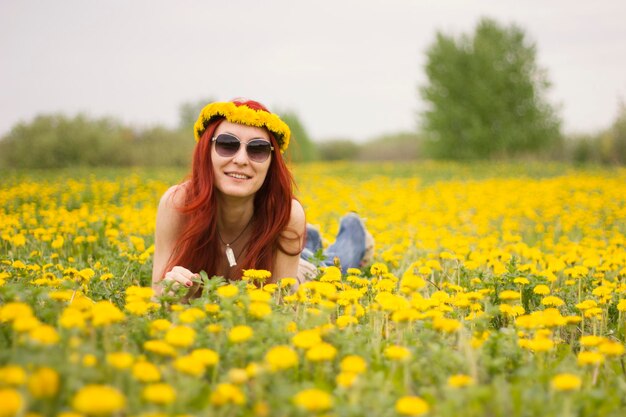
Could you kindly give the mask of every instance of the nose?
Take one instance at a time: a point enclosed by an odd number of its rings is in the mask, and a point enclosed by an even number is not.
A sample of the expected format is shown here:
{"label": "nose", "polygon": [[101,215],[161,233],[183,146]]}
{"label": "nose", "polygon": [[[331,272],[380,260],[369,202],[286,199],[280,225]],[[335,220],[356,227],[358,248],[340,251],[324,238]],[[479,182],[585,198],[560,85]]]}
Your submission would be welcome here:
{"label": "nose", "polygon": [[236,154],[232,157],[233,162],[239,165],[246,165],[249,161],[246,146],[246,144],[242,143],[241,144]]}

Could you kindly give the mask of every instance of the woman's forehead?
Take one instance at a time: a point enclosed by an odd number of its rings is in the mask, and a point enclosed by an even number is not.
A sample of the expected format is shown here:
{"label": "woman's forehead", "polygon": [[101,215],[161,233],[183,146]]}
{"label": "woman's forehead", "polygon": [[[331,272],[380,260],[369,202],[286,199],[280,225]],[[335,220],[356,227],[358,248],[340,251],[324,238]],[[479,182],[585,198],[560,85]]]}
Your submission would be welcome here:
{"label": "woman's forehead", "polygon": [[267,131],[263,128],[254,126],[250,126],[231,122],[224,120],[220,124],[216,130],[215,135],[226,132],[231,133],[243,140],[247,140],[253,138],[263,138],[269,140],[269,135]]}

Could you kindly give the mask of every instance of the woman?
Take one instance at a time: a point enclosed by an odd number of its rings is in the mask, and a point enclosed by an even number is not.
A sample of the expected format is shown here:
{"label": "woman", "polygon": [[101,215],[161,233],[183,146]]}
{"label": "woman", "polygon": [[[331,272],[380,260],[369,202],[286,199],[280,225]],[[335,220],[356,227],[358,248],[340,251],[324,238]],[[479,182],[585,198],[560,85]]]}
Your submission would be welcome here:
{"label": "woman", "polygon": [[[210,276],[222,276],[228,279],[240,279],[244,269],[265,269],[271,272],[273,282],[284,277],[297,277],[300,282],[316,273],[315,267],[300,256],[305,248],[306,225],[303,207],[294,197],[293,190],[294,182],[282,156],[289,144],[290,128],[276,115],[256,101],[237,99],[230,102],[211,103],[202,110],[194,128],[197,144],[194,150],[192,172],[188,180],[167,190],[160,200],[156,221],[155,246],[152,280],[156,295],[162,294],[163,281],[191,287],[193,279],[203,270]],[[359,218],[355,229],[354,214],[343,219],[341,227],[345,229],[334,246],[341,242],[349,242],[349,246],[341,243],[339,253],[331,252],[325,262],[329,265],[335,256],[346,258],[352,264],[354,259],[361,260],[365,252],[365,230]],[[308,242],[304,256],[309,257],[320,247],[319,237],[312,231],[316,238]]]}

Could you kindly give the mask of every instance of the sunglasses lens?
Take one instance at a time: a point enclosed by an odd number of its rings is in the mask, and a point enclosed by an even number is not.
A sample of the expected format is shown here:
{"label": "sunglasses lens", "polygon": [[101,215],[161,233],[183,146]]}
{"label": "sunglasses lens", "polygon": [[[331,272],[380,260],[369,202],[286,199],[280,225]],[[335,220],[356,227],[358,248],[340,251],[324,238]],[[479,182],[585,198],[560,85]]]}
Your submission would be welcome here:
{"label": "sunglasses lens", "polygon": [[216,152],[221,156],[226,157],[230,157],[236,154],[240,146],[240,142],[237,138],[230,135],[225,134],[221,134],[217,136],[215,141],[216,145]]}
{"label": "sunglasses lens", "polygon": [[269,156],[271,152],[271,146],[270,142],[260,139],[256,139],[251,141],[247,144],[247,152],[250,159],[256,162],[262,162],[266,160]]}

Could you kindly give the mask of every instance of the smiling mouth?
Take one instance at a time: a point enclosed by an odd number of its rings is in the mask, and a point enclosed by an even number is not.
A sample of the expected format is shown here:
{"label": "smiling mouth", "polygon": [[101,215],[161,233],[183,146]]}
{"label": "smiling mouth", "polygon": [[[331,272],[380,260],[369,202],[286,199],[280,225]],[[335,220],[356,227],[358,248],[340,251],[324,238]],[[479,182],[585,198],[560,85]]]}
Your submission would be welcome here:
{"label": "smiling mouth", "polygon": [[226,173],[226,175],[232,178],[246,180],[244,179],[249,179],[252,178],[248,176],[243,174],[237,173]]}

